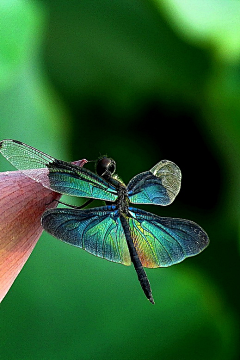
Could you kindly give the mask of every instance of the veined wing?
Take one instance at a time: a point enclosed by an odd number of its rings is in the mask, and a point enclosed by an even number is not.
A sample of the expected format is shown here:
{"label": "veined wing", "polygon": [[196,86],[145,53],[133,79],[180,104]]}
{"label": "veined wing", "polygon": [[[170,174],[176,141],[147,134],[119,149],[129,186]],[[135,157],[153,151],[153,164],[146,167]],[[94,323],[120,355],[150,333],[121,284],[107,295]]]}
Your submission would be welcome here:
{"label": "veined wing", "polygon": [[139,174],[132,178],[127,186],[130,202],[134,203],[164,205],[162,206],[171,204],[177,195],[180,189],[181,183],[181,172],[177,165],[169,160],[163,160],[158,163],[150,170]]}
{"label": "veined wing", "polygon": [[209,242],[208,236],[200,226],[191,221],[183,219],[160,217],[140,209],[132,208],[128,208],[132,217],[128,218],[129,225],[132,238],[139,257],[144,267],[152,268],[159,267],[166,267],[183,261],[185,258],[196,255],[202,251],[207,246]]}
{"label": "veined wing", "polygon": [[60,193],[74,196],[94,198],[109,201],[115,201],[117,197],[117,192],[115,188],[101,177],[82,167],[56,159],[36,149],[21,142],[14,140],[4,140],[0,142],[0,151],[5,158],[15,167],[20,170],[26,175],[46,187]]}
{"label": "veined wing", "polygon": [[131,261],[123,229],[115,206],[106,206],[84,210],[62,208],[47,210],[42,217],[42,225],[44,229],[52,235],[61,240],[72,245],[82,248],[90,253],[94,255],[117,263],[121,263],[125,265],[130,265]]}

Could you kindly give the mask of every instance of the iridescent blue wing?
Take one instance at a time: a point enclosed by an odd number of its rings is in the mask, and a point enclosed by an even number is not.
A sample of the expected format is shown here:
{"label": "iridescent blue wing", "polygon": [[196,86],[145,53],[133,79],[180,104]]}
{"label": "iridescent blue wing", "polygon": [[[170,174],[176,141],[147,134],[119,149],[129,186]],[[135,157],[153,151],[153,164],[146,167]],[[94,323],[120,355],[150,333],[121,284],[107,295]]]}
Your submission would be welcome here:
{"label": "iridescent blue wing", "polygon": [[128,195],[131,203],[148,204],[164,205],[168,205],[173,202],[178,193],[180,189],[181,183],[181,172],[177,165],[170,161],[166,160],[162,160],[151,169],[148,171],[139,174],[132,178],[127,186],[128,190]]}
{"label": "iridescent blue wing", "polygon": [[0,151],[5,158],[15,167],[20,170],[26,175],[46,187],[60,193],[75,196],[99,199],[107,201],[115,201],[117,197],[117,192],[115,188],[101,177],[84,168],[54,158],[36,149],[16,140],[4,140],[0,142]]}
{"label": "iridescent blue wing", "polygon": [[117,263],[121,263],[125,265],[130,265],[131,263],[130,257],[123,229],[117,211],[114,206],[106,206],[102,207],[84,210],[63,208],[47,210],[42,217],[42,226],[48,233],[65,242],[83,249],[94,255]]}
{"label": "iridescent blue wing", "polygon": [[132,238],[139,257],[144,267],[152,268],[159,267],[166,267],[183,261],[185,258],[196,255],[202,251],[207,246],[209,242],[208,236],[200,226],[191,221],[183,219],[160,217],[139,209],[133,208],[129,208],[131,217],[128,217],[128,221]]}
{"label": "iridescent blue wing", "polygon": [[80,168],[71,164],[57,161],[58,162],[49,165],[49,179],[51,188],[56,191],[60,193],[74,196],[91,198],[96,199],[100,199],[106,201],[115,201],[117,198],[117,191],[114,186],[110,184],[105,180],[99,176],[84,168]]}

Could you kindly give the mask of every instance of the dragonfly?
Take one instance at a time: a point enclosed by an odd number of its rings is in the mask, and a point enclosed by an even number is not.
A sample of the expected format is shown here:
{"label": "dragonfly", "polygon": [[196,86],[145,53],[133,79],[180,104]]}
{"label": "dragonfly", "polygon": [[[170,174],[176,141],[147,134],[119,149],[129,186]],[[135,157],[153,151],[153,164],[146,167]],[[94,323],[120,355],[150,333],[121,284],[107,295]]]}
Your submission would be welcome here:
{"label": "dragonfly", "polygon": [[[151,286],[144,268],[150,268],[167,267],[180,262],[187,258],[198,254],[208,246],[209,240],[207,233],[195,222],[181,218],[162,217],[132,206],[136,204],[150,204],[166,206],[172,203],[180,190],[181,184],[181,171],[175,163],[167,160],[162,160],[149,170],[135,175],[126,186],[116,173],[116,161],[104,155],[97,160],[95,173],[84,167],[80,167],[72,163],[56,159],[34,148],[19,141],[9,139],[0,141],[0,152],[13,166],[44,186],[58,193],[90,199],[81,207],[47,209],[43,214],[41,221],[44,229],[53,236],[67,243],[83,249],[96,256],[114,262],[129,266],[133,264],[141,286],[148,300],[154,304]],[[102,200],[106,203],[102,206],[84,209],[84,206],[95,199]]]}

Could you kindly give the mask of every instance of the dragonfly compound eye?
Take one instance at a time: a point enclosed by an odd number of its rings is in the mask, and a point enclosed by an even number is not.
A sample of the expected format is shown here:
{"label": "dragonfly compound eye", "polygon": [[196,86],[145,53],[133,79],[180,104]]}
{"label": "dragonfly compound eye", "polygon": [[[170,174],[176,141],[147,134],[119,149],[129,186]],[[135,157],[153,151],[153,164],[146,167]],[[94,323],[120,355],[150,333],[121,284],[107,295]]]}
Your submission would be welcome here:
{"label": "dragonfly compound eye", "polygon": [[111,173],[111,174],[115,174],[114,173],[116,169],[116,164],[114,160],[110,158],[104,157],[103,157],[98,160],[96,168],[97,174],[101,176],[107,171]]}

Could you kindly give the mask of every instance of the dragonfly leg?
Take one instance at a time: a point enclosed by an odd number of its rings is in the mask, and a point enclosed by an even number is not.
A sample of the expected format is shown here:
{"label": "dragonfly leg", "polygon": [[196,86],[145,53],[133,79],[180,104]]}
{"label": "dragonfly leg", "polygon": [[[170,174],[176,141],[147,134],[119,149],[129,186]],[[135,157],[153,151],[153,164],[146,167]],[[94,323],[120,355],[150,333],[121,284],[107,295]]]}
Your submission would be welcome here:
{"label": "dragonfly leg", "polygon": [[[65,203],[59,200],[53,199],[55,200],[51,200],[54,201],[58,202],[58,203],[69,207],[75,209],[80,209],[85,207],[91,203],[94,199],[90,199],[88,200],[80,206],[77,206]],[[45,205],[50,205],[51,202],[47,204]]]}

